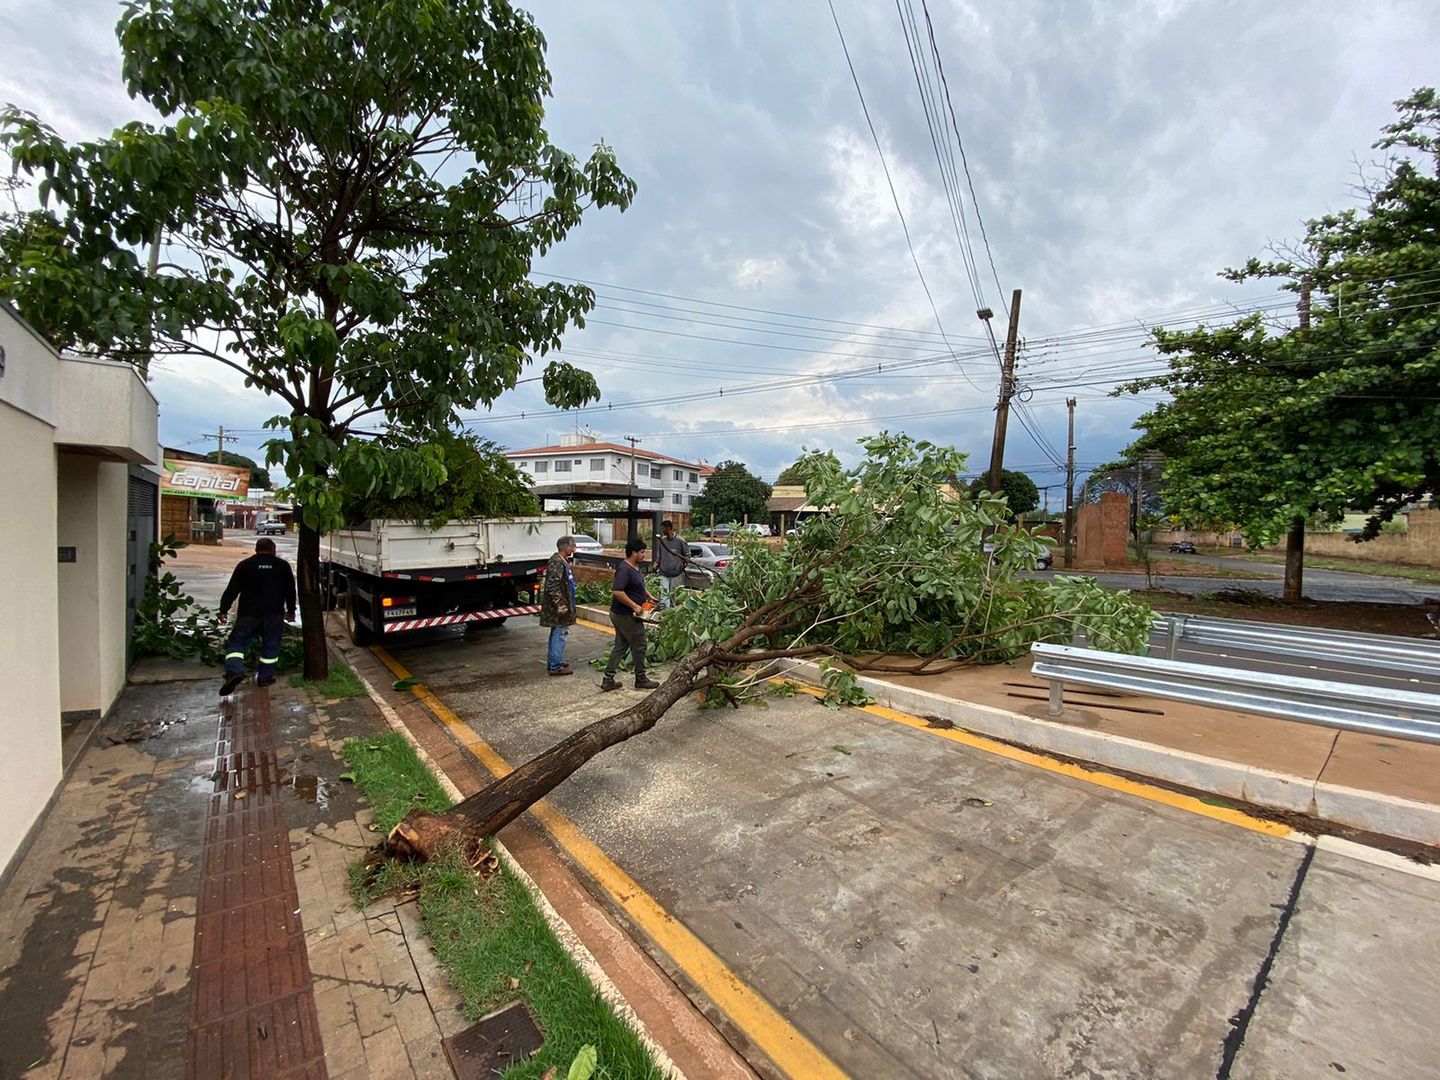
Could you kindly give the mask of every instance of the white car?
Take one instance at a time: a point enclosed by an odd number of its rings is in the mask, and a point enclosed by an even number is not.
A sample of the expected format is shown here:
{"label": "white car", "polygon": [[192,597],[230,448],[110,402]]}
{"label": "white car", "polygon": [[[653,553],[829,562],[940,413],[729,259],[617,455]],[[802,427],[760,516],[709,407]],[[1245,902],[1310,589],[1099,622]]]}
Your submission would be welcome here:
{"label": "white car", "polygon": [[749,523],[743,527],[742,531],[750,533],[757,536],[768,537],[772,535],[772,529],[769,524],[759,523]]}
{"label": "white car", "polygon": [[592,554],[603,554],[603,547],[598,540],[593,537],[583,534],[575,534],[573,538],[577,553]]}

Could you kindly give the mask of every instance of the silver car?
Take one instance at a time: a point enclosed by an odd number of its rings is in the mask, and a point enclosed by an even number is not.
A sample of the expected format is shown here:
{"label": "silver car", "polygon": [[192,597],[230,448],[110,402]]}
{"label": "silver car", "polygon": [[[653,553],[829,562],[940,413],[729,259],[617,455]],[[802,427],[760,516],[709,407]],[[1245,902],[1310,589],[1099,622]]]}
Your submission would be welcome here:
{"label": "silver car", "polygon": [[593,554],[603,554],[603,547],[598,540],[593,537],[583,534],[574,534],[573,539],[578,553]]}
{"label": "silver car", "polygon": [[689,557],[692,564],[716,573],[723,572],[733,556],[731,548],[727,544],[711,541],[691,541],[689,545]]}

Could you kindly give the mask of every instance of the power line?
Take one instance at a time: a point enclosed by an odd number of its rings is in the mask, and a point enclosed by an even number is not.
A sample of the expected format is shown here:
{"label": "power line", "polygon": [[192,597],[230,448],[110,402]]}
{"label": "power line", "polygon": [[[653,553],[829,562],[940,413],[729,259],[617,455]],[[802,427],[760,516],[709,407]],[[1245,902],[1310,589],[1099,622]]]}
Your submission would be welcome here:
{"label": "power line", "polygon": [[[857,92],[865,119],[881,162],[883,171],[901,224],[906,243],[923,289],[932,309],[942,337],[946,337],[946,345],[953,350],[946,335],[940,316],[918,260],[886,160],[865,100],[832,0],[827,1],[852,80]],[[972,381],[972,386],[979,390]]]}

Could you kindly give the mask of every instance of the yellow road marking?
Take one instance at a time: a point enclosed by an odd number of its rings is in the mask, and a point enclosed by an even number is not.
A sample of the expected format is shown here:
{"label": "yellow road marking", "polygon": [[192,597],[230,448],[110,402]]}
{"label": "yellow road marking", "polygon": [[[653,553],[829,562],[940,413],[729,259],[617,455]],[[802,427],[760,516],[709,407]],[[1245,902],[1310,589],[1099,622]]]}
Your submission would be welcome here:
{"label": "yellow road marking", "polygon": [[[1252,815],[1236,809],[1209,804],[1198,798],[1071,763],[1061,761],[960,729],[933,728],[921,718],[880,705],[861,706],[867,713],[1013,761],[1176,808],[1253,831],[1279,837],[1289,836],[1293,831],[1289,826]],[[818,698],[824,696],[825,690],[795,683],[799,691]]]}
{"label": "yellow road marking", "polygon": [[[1228,807],[1212,805],[1199,798],[1079,765],[1060,761],[989,738],[959,729],[932,728],[921,718],[880,705],[862,706],[867,713],[1013,761],[1065,776],[1263,834],[1287,838],[1294,833],[1289,826]],[[818,698],[824,696],[825,690],[794,682],[800,691]],[[595,630],[610,630],[596,623],[579,619],[579,624]],[[778,676],[774,681],[791,681]]]}
{"label": "yellow road marking", "polygon": [[613,626],[607,626],[582,618],[577,618],[577,624],[586,628],[610,634],[614,632]]}
{"label": "yellow road marking", "polygon": [[[542,799],[529,809],[553,837],[716,1004],[738,1028],[791,1077],[842,1080],[847,1075],[730,968],[709,947],[665,909],[559,811]],[[410,689],[480,762],[497,778],[513,771],[509,763],[428,689],[421,683]],[[381,646],[371,646],[372,651],[399,680],[414,677]],[[581,624],[597,630],[609,629],[582,620]]]}

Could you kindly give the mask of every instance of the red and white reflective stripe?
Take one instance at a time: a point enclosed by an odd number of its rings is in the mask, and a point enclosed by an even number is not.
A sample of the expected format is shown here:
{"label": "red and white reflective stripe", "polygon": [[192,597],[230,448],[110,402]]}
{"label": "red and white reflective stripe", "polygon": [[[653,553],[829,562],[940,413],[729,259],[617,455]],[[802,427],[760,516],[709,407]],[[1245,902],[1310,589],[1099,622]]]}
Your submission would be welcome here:
{"label": "red and white reflective stripe", "polygon": [[519,605],[516,606],[428,618],[399,620],[385,623],[383,627],[384,632],[404,631],[463,623],[470,621],[484,621],[504,617],[540,614],[540,605]]}

